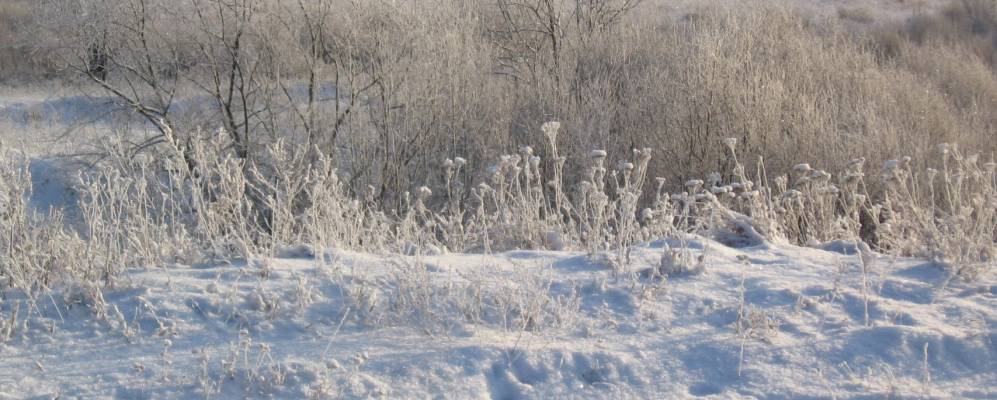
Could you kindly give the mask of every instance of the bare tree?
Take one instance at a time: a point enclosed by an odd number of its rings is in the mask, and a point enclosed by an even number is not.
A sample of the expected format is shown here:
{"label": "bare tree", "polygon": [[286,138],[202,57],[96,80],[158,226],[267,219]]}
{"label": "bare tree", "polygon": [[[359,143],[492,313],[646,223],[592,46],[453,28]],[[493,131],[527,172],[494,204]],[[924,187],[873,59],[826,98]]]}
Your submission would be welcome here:
{"label": "bare tree", "polygon": [[287,79],[278,79],[280,88],[302,128],[309,148],[320,150],[335,160],[337,140],[345,124],[363,97],[379,83],[377,76],[370,74],[371,64],[347,31],[343,32],[335,30],[333,17],[337,9],[331,0],[296,0],[295,4],[290,5],[278,14],[285,18],[275,18],[279,25],[292,38],[288,42],[295,44],[286,54],[286,70],[294,70],[297,66],[301,66],[304,83],[304,100],[300,99],[296,85]]}
{"label": "bare tree", "polygon": [[[122,103],[139,115],[161,134],[173,128],[171,113],[178,90],[178,64],[177,49],[179,45],[176,37],[164,31],[154,16],[162,10],[148,0],[124,0],[100,2],[73,1],[59,1],[61,23],[58,29],[64,29],[59,35],[67,52],[67,65],[115,97]],[[139,151],[161,142],[163,136],[157,135],[134,143],[134,150]]]}

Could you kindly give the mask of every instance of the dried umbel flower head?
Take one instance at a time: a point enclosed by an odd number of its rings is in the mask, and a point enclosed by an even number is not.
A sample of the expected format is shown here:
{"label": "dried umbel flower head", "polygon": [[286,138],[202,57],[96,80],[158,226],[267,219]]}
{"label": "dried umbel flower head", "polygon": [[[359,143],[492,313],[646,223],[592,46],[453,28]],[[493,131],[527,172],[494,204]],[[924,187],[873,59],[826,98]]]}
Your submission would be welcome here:
{"label": "dried umbel flower head", "polygon": [[617,165],[617,169],[620,171],[628,172],[632,171],[635,167],[633,163],[627,162],[623,160],[619,161]]}
{"label": "dried umbel flower head", "polygon": [[417,189],[416,196],[417,194],[417,199],[421,200],[425,200],[426,199],[432,195],[432,191],[427,187],[426,186],[422,186]]}
{"label": "dried umbel flower head", "polygon": [[604,150],[600,150],[596,149],[598,150],[592,150],[590,153],[590,157],[594,159],[605,159],[607,156],[607,152]]}
{"label": "dried umbel flower head", "polygon": [[809,164],[805,163],[800,163],[802,164],[798,164],[793,167],[793,171],[803,174],[807,173],[812,170],[811,166]]}
{"label": "dried umbel flower head", "polygon": [[531,155],[533,154],[533,150],[532,147],[528,146],[521,146],[519,150],[522,153],[527,156]]}
{"label": "dried umbel flower head", "polygon": [[443,164],[444,168],[449,169],[453,168],[455,165],[455,164],[454,160],[448,158],[448,159],[445,160]]}
{"label": "dried umbel flower head", "polygon": [[729,148],[732,151],[734,151],[736,147],[738,141],[737,138],[732,137],[728,137],[723,140],[725,146]]}
{"label": "dried umbel flower head", "polygon": [[453,161],[458,168],[461,167],[462,167],[467,164],[467,160],[461,157],[455,157]]}

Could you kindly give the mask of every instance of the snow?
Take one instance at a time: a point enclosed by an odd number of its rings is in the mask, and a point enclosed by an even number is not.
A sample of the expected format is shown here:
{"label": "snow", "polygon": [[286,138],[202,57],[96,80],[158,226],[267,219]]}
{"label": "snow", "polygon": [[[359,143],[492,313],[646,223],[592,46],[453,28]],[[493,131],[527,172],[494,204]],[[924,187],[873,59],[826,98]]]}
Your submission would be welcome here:
{"label": "snow", "polygon": [[[305,248],[289,249],[276,259],[131,270],[103,293],[103,304],[85,288],[60,288],[28,308],[27,300],[9,291],[0,303],[3,316],[18,308],[21,316],[8,342],[0,345],[0,398],[50,397],[183,398],[307,397],[388,398],[736,398],[997,397],[997,283],[992,275],[971,283],[953,279],[943,270],[923,261],[872,255],[864,276],[854,245],[844,242],[829,243],[817,249],[765,242],[737,249],[700,236],[686,241],[659,241],[633,248],[626,274],[615,275],[602,256],[562,251],[516,251],[498,254],[442,254],[430,256],[390,256],[339,251],[315,252]],[[703,260],[704,271],[657,278],[651,271],[661,266],[662,252],[684,250]]]}

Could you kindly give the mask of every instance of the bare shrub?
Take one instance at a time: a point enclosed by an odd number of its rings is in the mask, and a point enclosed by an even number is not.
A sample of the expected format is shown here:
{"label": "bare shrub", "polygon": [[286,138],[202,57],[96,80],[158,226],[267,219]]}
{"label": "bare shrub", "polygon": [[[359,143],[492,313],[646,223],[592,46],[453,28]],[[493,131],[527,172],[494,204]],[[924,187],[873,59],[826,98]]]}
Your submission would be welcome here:
{"label": "bare shrub", "polygon": [[[994,150],[984,134],[994,123],[989,88],[997,80],[975,59],[986,60],[981,33],[961,46],[927,45],[939,34],[925,33],[922,41],[904,27],[869,28],[878,39],[861,40],[836,21],[817,21],[772,3],[748,10],[705,6],[693,18],[677,19],[661,14],[652,2],[621,0],[590,2],[483,0],[456,3],[364,2],[313,0],[277,4],[260,0],[201,0],[180,5],[159,0],[119,0],[52,15],[52,34],[60,38],[67,66],[142,114],[159,133],[136,142],[135,151],[163,144],[164,128],[182,136],[200,126],[210,130],[223,127],[241,158],[261,156],[277,140],[307,144],[310,163],[321,153],[341,175],[343,188],[352,195],[372,196],[399,211],[405,206],[404,194],[424,185],[440,194],[448,182],[443,160],[464,157],[458,198],[431,197],[428,201],[472,201],[471,183],[488,180],[492,161],[528,145],[545,164],[560,163],[567,188],[587,180],[588,152],[601,148],[613,159],[630,157],[634,149],[654,148],[657,155],[648,166],[647,175],[665,178],[670,189],[714,171],[726,176],[733,173],[721,140],[737,136],[749,170],[760,156],[779,171],[807,160],[826,169],[842,169],[851,158],[864,157],[875,165],[901,153],[927,162],[926,143],[965,141]],[[988,22],[986,2],[969,2],[931,19]],[[562,122],[556,157],[536,127],[551,119]],[[182,102],[195,95],[208,97],[194,108]],[[964,60],[967,52],[977,55],[964,67],[943,60]],[[969,87],[974,90],[952,97],[952,91]],[[641,205],[653,200],[640,196]]]}

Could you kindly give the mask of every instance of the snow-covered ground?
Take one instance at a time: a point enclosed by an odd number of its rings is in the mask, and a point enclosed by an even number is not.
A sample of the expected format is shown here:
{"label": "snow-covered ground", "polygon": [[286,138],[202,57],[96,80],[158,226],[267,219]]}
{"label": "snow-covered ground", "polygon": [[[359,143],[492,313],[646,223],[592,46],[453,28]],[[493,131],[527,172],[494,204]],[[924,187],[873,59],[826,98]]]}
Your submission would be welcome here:
{"label": "snow-covered ground", "polygon": [[[96,299],[83,288],[61,290],[30,308],[20,301],[22,326],[15,327],[10,341],[0,346],[0,398],[50,397],[187,398],[303,397],[446,398],[877,398],[882,397],[997,398],[997,283],[991,274],[975,284],[949,279],[943,270],[917,260],[872,256],[864,274],[852,246],[840,242],[818,250],[771,243],[736,249],[704,238],[694,237],[686,243],[694,258],[704,254],[705,272],[653,278],[667,244],[680,249],[682,242],[657,242],[633,248],[628,275],[614,276],[607,264],[611,257],[589,257],[583,253],[519,251],[490,255],[381,256],[332,251],[319,258],[306,249],[290,249],[281,258],[244,265],[212,264],[132,271]],[[3,301],[4,308],[19,307],[17,297]]]}

